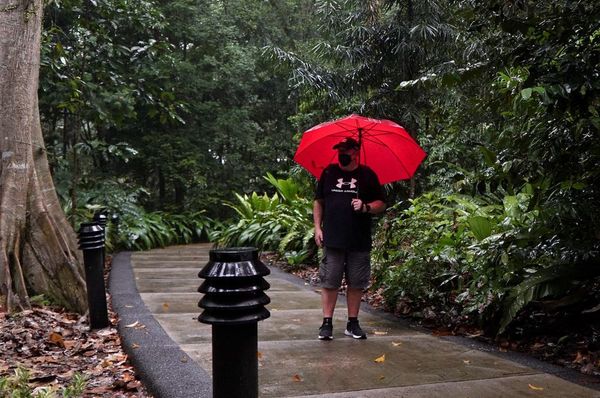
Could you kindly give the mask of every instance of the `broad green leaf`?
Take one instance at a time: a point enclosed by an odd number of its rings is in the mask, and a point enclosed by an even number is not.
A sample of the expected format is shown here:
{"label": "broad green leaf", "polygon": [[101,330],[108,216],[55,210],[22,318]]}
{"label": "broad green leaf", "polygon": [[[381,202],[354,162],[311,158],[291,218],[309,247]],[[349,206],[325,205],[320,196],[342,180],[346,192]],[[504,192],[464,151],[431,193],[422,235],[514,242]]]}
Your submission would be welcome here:
{"label": "broad green leaf", "polygon": [[494,225],[488,218],[481,216],[473,216],[468,218],[467,222],[468,222],[470,229],[478,240],[480,241],[490,236],[492,232]]}

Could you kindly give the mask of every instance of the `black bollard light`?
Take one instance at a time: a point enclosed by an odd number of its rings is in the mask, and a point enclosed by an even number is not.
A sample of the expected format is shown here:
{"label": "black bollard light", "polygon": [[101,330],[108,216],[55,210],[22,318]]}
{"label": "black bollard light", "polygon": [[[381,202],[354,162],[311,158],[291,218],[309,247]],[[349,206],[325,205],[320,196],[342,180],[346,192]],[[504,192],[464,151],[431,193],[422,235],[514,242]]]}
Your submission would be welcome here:
{"label": "black bollard light", "polygon": [[93,219],[97,224],[99,224],[105,231],[108,218],[106,214],[105,211],[98,211],[94,214]]}
{"label": "black bollard light", "polygon": [[104,268],[104,229],[93,221],[92,223],[81,223],[79,231],[79,247],[83,252],[87,291],[89,312],[90,328],[95,329],[105,328],[109,325],[106,297],[103,272]]}
{"label": "black bollard light", "polygon": [[113,213],[111,216],[111,223],[113,224],[114,234],[118,236],[120,218],[118,214],[117,213]]}
{"label": "black bollard light", "polygon": [[[101,227],[103,232],[104,244],[106,240],[106,226],[108,219],[106,213],[103,211],[98,211],[94,214],[93,219],[93,221]],[[105,260],[106,256],[106,252],[105,243],[102,248],[102,266],[104,269]]]}
{"label": "black bollard light", "polygon": [[258,353],[257,322],[269,317],[270,313],[264,306],[270,302],[269,297],[263,292],[271,286],[262,278],[271,272],[258,258],[258,249],[249,247],[210,250],[209,261],[199,273],[199,277],[205,279],[198,291],[205,294],[198,304],[205,311],[199,316],[198,321],[212,325],[213,398],[234,398],[238,397],[251,398],[258,397]]}

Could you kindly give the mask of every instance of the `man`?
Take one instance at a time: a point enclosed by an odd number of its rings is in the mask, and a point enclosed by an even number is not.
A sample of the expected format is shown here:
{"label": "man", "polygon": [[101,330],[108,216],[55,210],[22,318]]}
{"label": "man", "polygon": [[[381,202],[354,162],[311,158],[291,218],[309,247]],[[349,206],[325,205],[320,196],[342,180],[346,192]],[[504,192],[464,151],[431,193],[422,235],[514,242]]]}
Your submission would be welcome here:
{"label": "man", "polygon": [[319,330],[319,340],[331,340],[333,336],[332,319],[343,275],[346,279],[348,319],[345,335],[358,339],[366,339],[366,335],[359,325],[358,316],[363,290],[367,288],[370,282],[370,253],[372,241],[371,232],[371,215],[383,212],[386,207],[384,200],[384,193],[376,174],[367,166],[359,165],[360,147],[358,142],[351,138],[345,138],[333,147],[338,153],[338,164],[331,164],[323,172],[318,182],[313,207],[316,245],[323,248],[323,256],[319,272],[322,290],[323,323]]}

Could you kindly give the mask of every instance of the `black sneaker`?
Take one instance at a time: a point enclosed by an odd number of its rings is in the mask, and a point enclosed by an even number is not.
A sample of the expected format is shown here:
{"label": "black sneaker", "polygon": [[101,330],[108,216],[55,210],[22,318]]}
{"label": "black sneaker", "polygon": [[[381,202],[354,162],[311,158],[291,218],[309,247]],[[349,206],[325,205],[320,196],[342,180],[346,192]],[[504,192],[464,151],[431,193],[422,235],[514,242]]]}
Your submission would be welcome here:
{"label": "black sneaker", "polygon": [[366,334],[361,328],[358,321],[352,321],[347,322],[347,327],[345,331],[345,335],[353,337],[355,339],[365,339],[367,338]]}
{"label": "black sneaker", "polygon": [[329,324],[323,323],[321,327],[319,329],[319,337],[318,335],[319,340],[332,340],[333,336],[332,332],[333,328],[332,324]]}

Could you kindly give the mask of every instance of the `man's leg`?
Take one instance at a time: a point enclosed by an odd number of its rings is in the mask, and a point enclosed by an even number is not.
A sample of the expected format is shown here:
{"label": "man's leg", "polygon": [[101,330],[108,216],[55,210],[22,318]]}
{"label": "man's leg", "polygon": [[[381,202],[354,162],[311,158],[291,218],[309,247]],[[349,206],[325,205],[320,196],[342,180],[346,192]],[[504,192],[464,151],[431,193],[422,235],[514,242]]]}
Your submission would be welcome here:
{"label": "man's leg", "polygon": [[360,306],[363,292],[363,289],[351,288],[347,288],[347,298],[348,318],[357,318],[359,313]]}
{"label": "man's leg", "polygon": [[321,291],[321,299],[323,315],[324,318],[332,318],[335,309],[338,293],[338,289],[322,288]]}
{"label": "man's leg", "polygon": [[367,338],[366,334],[360,327],[358,319],[358,315],[360,307],[363,289],[357,288],[347,288],[347,295],[348,321],[345,332],[344,331],[345,335],[353,337],[355,339],[365,339]]}
{"label": "man's leg", "polygon": [[325,247],[323,251],[323,257],[320,265],[319,274],[321,282],[321,299],[323,315],[324,318],[329,318],[333,317],[338,295],[338,290],[341,285],[345,264],[345,251],[343,250]]}
{"label": "man's leg", "polygon": [[370,252],[350,252],[348,256],[347,273],[346,273],[348,285],[347,292],[348,321],[345,334],[356,339],[366,339],[366,333],[360,327],[358,317],[363,291],[368,287],[370,279]]}
{"label": "man's leg", "polygon": [[344,267],[344,252],[340,250],[325,247],[323,252],[324,254],[320,267],[319,274],[321,281],[321,299],[323,315],[323,322],[319,330],[319,340],[331,340],[333,337],[333,314],[335,309],[339,287],[341,284]]}

